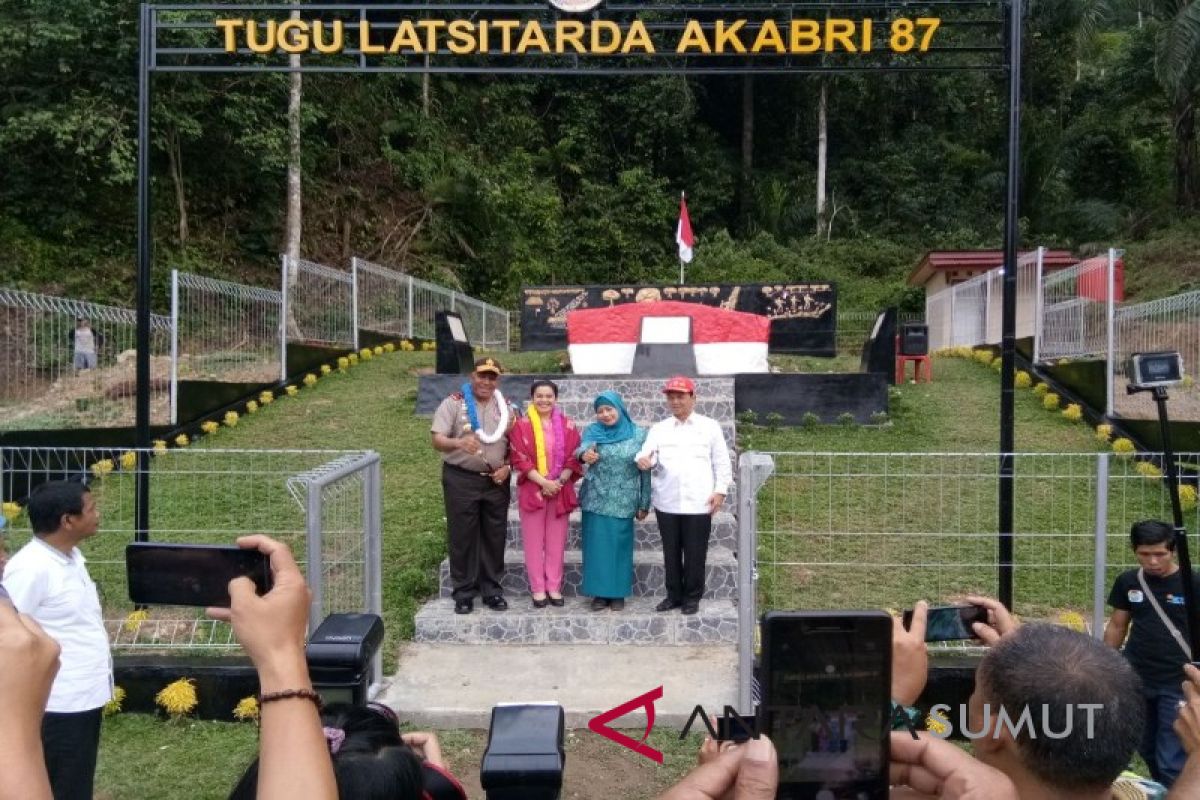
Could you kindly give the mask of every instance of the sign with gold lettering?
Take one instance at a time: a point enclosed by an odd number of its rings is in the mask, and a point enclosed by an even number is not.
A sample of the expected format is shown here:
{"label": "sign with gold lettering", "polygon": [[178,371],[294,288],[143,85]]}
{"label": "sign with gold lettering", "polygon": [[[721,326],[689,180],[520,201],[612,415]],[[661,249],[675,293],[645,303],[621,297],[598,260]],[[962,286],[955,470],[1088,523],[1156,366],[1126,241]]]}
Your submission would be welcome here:
{"label": "sign with gold lettering", "polygon": [[[651,27],[641,19],[616,21],[605,19],[478,19],[472,18],[401,18],[381,24],[370,20],[217,18],[214,22],[225,53],[336,55],[351,52],[364,55],[605,55],[658,54],[665,51],[680,55],[787,56],[836,53],[867,54],[880,50],[896,54],[920,54],[931,51],[942,23],[941,17],[899,16],[878,25],[871,16],[810,19],[791,18],[687,20],[679,31],[651,33]],[[555,0],[570,11],[585,10],[592,0]]]}
{"label": "sign with gold lettering", "polygon": [[828,356],[836,355],[836,289],[833,283],[781,283],[767,284],[639,285],[593,286],[531,286],[522,288],[521,323],[521,350],[548,350],[566,348],[566,316],[570,311],[611,306],[634,302],[675,301],[692,302],[762,315],[771,319],[770,351]]}

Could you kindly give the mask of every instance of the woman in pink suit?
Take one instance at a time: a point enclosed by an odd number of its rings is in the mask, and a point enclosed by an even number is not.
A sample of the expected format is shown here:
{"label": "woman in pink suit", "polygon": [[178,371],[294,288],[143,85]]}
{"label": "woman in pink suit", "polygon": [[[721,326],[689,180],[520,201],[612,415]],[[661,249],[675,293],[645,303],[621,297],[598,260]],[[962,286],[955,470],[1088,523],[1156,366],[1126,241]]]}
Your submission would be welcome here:
{"label": "woman in pink suit", "polygon": [[531,400],[526,415],[517,422],[510,436],[510,457],[517,478],[519,509],[525,561],[534,607],[543,608],[548,604],[560,607],[565,604],[562,595],[563,565],[570,514],[578,505],[574,484],[580,476],[582,469],[574,454],[582,439],[575,426],[557,407],[558,386],[549,380],[537,380],[531,386]]}

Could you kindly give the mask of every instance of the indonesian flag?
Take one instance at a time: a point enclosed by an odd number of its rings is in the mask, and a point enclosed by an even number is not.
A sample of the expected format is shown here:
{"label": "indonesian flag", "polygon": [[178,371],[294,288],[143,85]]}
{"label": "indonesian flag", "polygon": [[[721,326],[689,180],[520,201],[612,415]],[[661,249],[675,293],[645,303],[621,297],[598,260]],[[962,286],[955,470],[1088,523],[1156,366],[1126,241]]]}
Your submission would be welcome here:
{"label": "indonesian flag", "polygon": [[694,239],[684,195],[681,193],[680,213],[676,238],[679,249],[679,259],[685,263],[690,263],[693,257],[693,251]]}

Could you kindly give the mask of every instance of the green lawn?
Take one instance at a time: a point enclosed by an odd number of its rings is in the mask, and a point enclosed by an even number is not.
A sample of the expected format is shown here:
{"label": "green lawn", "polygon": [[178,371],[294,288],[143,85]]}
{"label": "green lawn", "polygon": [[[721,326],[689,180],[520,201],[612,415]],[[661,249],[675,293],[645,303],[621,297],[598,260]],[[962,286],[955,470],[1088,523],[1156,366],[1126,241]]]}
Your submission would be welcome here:
{"label": "green lawn", "polygon": [[[895,387],[888,421],[881,425],[772,429],[760,425],[739,427],[741,448],[778,452],[776,475],[759,495],[760,532],[759,567],[761,607],[902,606],[922,597],[937,601],[975,588],[994,592],[996,482],[994,457],[964,455],[995,452],[998,438],[998,374],[974,362],[939,357],[934,363],[936,383]],[[152,517],[157,537],[226,542],[242,531],[266,531],[300,545],[304,514],[283,488],[287,476],[328,459],[321,453],[232,454],[224,449],[294,448],[377,450],[383,462],[383,597],[388,668],[394,668],[398,643],[411,635],[415,610],[437,590],[437,568],[445,553],[444,518],[436,455],[429,446],[428,419],[413,415],[419,371],[433,367],[433,353],[396,353],[376,358],[242,418],[239,425],[154,460]],[[1087,426],[1046,411],[1029,390],[1019,390],[1016,401],[1018,451],[1077,455],[1023,457],[1017,467],[1017,600],[1023,614],[1085,608],[1090,592],[1094,453],[1104,449]],[[254,727],[219,723],[166,723],[147,716],[123,715],[106,722],[98,785],[106,798],[222,797],[255,750]],[[119,471],[97,482],[106,533],[87,545],[87,553],[112,613],[126,609],[120,557],[131,526],[132,485]],[[1121,530],[1133,518],[1167,513],[1161,484],[1132,473],[1130,462],[1114,461],[1111,562],[1127,558]],[[673,736],[657,731],[659,749],[670,747],[669,769],[649,771],[640,786],[666,786],[690,763],[696,742],[668,745]],[[448,732],[455,768],[463,775],[476,774],[483,744],[476,733]],[[502,359],[514,372],[554,371],[561,353],[503,354]],[[854,370],[855,358],[829,360],[777,358],[784,369]]]}

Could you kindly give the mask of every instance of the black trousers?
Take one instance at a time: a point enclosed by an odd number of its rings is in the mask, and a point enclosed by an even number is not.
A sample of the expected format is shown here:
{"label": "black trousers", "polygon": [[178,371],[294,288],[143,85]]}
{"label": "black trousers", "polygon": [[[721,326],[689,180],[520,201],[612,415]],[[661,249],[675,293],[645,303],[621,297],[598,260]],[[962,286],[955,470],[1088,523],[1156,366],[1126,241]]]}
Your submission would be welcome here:
{"label": "black trousers", "polygon": [[41,732],[45,760],[54,800],[92,800],[94,776],[101,731],[102,707],[89,711],[70,713],[46,712],[43,717]]}
{"label": "black trousers", "polygon": [[453,597],[456,601],[470,599],[480,595],[488,597],[502,594],[500,583],[504,572],[504,553],[510,492],[509,482],[498,485],[488,476],[476,474],[443,464],[442,481],[447,522],[450,572]]}
{"label": "black trousers", "polygon": [[711,530],[711,516],[707,514],[674,514],[654,509],[663,544],[666,592],[669,599],[675,602],[699,601],[704,593],[706,557]]}

